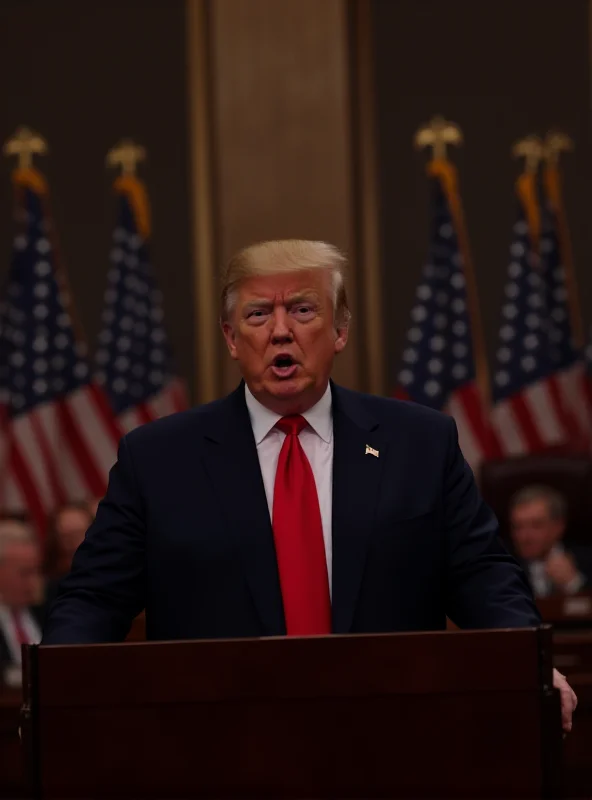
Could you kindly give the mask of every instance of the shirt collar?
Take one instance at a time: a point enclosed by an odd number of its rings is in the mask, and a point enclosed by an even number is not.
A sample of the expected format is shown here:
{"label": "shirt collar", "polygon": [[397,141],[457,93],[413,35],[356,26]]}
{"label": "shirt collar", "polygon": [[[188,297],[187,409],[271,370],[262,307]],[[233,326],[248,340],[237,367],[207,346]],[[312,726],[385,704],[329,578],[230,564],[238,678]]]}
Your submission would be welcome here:
{"label": "shirt collar", "polygon": [[[325,392],[320,400],[310,409],[302,414],[310,426],[324,442],[331,443],[333,435],[332,414],[332,397],[329,383]],[[254,396],[245,383],[245,398],[253,430],[256,445],[260,444],[281,418],[281,416],[262,405]]]}

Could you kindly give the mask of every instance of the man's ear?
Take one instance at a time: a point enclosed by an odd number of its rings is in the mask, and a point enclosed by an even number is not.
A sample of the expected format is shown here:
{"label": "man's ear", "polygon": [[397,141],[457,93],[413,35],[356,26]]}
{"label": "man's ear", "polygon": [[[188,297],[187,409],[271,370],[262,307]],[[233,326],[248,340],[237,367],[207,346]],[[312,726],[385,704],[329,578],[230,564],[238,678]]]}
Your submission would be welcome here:
{"label": "man's ear", "polygon": [[334,348],[336,354],[341,353],[344,349],[347,343],[349,329],[347,325],[336,328],[336,336]]}
{"label": "man's ear", "polygon": [[237,356],[236,339],[234,329],[231,323],[227,321],[222,321],[221,324],[222,331],[231,357],[235,360],[239,357]]}

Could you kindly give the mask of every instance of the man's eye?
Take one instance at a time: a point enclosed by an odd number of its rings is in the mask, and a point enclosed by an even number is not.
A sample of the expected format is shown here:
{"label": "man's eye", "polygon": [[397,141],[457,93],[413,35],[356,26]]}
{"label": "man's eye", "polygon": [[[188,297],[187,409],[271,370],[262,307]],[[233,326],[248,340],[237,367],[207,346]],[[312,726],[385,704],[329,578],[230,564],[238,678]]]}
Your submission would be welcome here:
{"label": "man's eye", "polygon": [[257,309],[253,310],[248,313],[247,318],[259,318],[264,316],[266,312],[260,309]]}
{"label": "man's eye", "polygon": [[304,305],[305,306],[300,306],[296,307],[296,312],[300,314],[304,314],[309,313],[312,311],[312,307]]}

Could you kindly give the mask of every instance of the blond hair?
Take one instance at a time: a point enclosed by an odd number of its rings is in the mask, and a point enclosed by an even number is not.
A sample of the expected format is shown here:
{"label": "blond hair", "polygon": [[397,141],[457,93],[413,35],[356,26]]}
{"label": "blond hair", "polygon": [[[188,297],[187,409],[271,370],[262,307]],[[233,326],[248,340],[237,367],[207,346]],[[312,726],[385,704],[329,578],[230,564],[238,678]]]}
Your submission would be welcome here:
{"label": "blond hair", "polygon": [[267,241],[252,245],[241,250],[229,261],[223,276],[221,303],[221,318],[223,322],[228,320],[236,303],[238,286],[242,280],[256,276],[274,275],[281,273],[324,269],[330,272],[335,324],[346,327],[350,319],[345,283],[345,272],[346,258],[337,248],[327,242],[291,239]]}

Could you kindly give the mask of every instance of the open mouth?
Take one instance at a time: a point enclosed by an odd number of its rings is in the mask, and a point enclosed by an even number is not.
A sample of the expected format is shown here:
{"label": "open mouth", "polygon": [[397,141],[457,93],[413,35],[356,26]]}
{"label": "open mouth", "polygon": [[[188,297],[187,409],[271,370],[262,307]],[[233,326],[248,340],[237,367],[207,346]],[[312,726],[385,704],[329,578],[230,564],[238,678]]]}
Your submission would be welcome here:
{"label": "open mouth", "polygon": [[272,371],[277,378],[289,378],[294,375],[298,367],[297,362],[288,354],[279,354],[273,361],[271,367]]}

